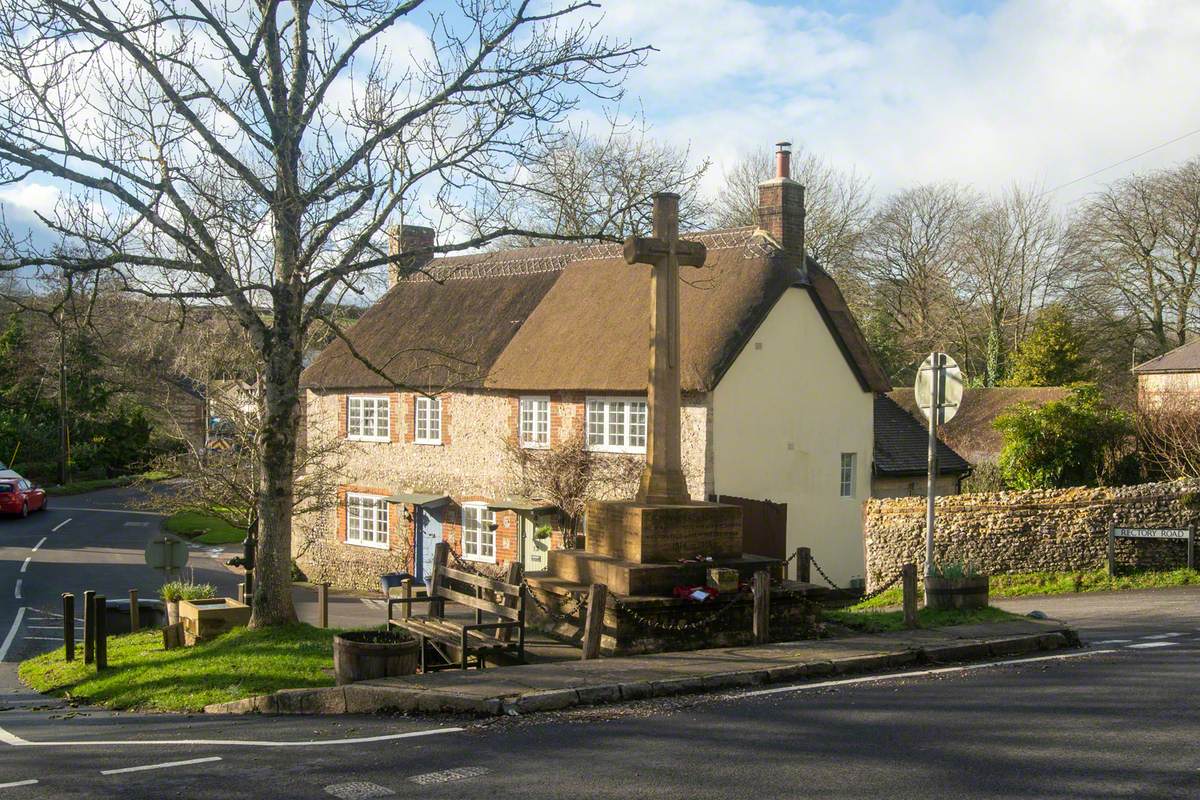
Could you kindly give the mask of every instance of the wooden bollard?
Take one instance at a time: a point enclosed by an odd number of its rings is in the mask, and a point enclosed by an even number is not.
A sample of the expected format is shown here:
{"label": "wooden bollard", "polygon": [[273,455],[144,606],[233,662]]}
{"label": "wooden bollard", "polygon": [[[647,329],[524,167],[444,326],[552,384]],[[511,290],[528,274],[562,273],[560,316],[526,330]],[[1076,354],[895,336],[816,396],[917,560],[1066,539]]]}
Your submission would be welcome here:
{"label": "wooden bollard", "polygon": [[62,593],[63,620],[64,628],[63,632],[65,660],[69,662],[74,660],[75,655],[74,616],[74,595],[70,593]]}
{"label": "wooden bollard", "polygon": [[[412,580],[408,578],[404,578],[401,582],[400,589],[402,599],[411,600],[413,593],[413,587]],[[409,601],[402,604],[402,619],[408,619],[411,617],[412,605]]]}
{"label": "wooden bollard", "polygon": [[95,664],[98,671],[107,669],[107,626],[106,617],[107,605],[105,595],[96,595],[94,599],[95,609],[94,615],[95,635]]}
{"label": "wooden bollard", "polygon": [[[511,585],[520,586],[523,580],[523,566],[518,562],[511,562],[505,575],[505,582]],[[502,628],[497,633],[497,638],[505,642],[510,642],[513,628]],[[506,596],[500,599],[508,607],[515,608],[518,602],[517,598],[509,598]]]}
{"label": "wooden bollard", "polygon": [[811,549],[807,547],[798,547],[796,554],[796,559],[797,581],[804,583],[811,583]]}
{"label": "wooden bollard", "polygon": [[83,594],[84,632],[84,664],[90,664],[94,662],[95,636],[96,631],[95,624],[95,608],[94,604],[95,594],[94,590],[86,590]]}
{"label": "wooden bollard", "polygon": [[328,628],[328,592],[330,584],[326,581],[317,585],[318,619],[318,627],[323,628]]}
{"label": "wooden bollard", "polygon": [[604,624],[605,610],[607,599],[607,585],[600,583],[592,583],[590,589],[588,597],[583,643],[582,659],[587,660],[599,658]]}
{"label": "wooden bollard", "polygon": [[754,572],[752,585],[753,593],[753,635],[755,644],[766,644],[769,640],[769,597],[770,585],[769,574],[765,571]]}
{"label": "wooden bollard", "polygon": [[915,564],[909,563],[902,566],[902,588],[904,623],[906,628],[916,628],[918,624],[917,617],[917,573]]}
{"label": "wooden bollard", "polygon": [[137,632],[140,628],[140,612],[138,604],[138,589],[129,589],[129,596],[130,620],[130,632]]}

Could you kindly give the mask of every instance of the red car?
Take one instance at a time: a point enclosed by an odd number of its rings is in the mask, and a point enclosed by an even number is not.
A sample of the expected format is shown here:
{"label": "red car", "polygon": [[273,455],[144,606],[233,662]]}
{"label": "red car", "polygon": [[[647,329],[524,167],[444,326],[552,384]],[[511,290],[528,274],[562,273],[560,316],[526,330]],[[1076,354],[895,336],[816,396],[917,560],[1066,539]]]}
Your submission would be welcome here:
{"label": "red car", "polygon": [[45,510],[47,501],[45,491],[24,478],[17,477],[13,478],[0,478],[0,513],[15,514],[25,517],[32,511]]}

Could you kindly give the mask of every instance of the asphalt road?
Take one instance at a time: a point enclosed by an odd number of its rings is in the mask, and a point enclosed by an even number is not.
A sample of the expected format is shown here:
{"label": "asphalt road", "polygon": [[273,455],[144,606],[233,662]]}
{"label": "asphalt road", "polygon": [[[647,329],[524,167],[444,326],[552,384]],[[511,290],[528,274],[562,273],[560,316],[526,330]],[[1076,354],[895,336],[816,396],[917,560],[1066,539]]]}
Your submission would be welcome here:
{"label": "asphalt road", "polygon": [[[240,798],[417,797],[623,798],[776,797],[999,798],[1200,797],[1200,700],[1200,590],[1185,589],[1006,602],[1016,611],[1040,610],[1075,623],[1090,645],[1049,659],[826,686],[671,699],[501,720],[406,718],[214,718],[201,715],[144,715],[40,707],[33,698],[9,695],[9,710],[0,711],[0,797]],[[138,516],[56,510],[15,525],[0,524],[0,589],[11,598],[0,601],[0,635],[10,630],[14,601],[35,608],[57,602],[60,591],[94,588],[114,596],[134,585],[151,591],[157,580],[120,548],[144,540],[148,530],[124,525]],[[196,556],[198,579],[236,581],[236,577]],[[42,535],[48,537],[22,574],[19,568]],[[23,579],[23,601],[10,596],[16,579]],[[37,649],[40,639],[18,638],[24,650]],[[73,521],[52,534],[47,531],[70,516]]]}

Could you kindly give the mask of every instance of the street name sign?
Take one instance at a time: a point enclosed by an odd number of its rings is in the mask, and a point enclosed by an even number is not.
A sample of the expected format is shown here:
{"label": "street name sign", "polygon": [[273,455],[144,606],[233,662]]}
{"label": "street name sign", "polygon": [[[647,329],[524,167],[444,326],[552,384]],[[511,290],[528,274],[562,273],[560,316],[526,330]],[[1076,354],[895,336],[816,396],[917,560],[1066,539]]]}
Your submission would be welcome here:
{"label": "street name sign", "polygon": [[1195,531],[1195,525],[1185,528],[1159,528],[1121,527],[1113,525],[1109,527],[1108,550],[1108,569],[1110,577],[1115,571],[1115,542],[1116,538],[1135,539],[1150,539],[1169,540],[1186,542],[1187,569],[1194,569]]}

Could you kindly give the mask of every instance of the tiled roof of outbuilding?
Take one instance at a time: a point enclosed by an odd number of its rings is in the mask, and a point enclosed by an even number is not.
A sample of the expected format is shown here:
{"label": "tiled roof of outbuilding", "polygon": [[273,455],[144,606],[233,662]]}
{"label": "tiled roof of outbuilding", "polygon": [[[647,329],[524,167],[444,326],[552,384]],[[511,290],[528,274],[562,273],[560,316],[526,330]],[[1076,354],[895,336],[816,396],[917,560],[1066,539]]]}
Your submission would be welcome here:
{"label": "tiled roof of outbuilding", "polygon": [[[928,429],[884,393],[876,396],[874,404],[874,470],[876,474],[887,476],[925,475],[928,471]],[[970,464],[939,438],[938,444],[939,474],[963,475],[971,470]]]}

